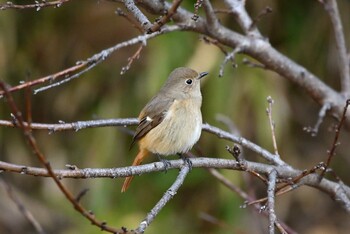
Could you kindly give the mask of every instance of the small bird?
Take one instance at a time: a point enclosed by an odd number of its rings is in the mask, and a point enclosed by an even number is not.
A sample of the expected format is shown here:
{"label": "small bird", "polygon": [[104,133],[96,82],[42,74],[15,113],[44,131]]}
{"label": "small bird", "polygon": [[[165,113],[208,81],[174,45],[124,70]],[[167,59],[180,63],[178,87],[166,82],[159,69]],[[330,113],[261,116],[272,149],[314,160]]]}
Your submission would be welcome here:
{"label": "small bird", "polygon": [[[139,122],[131,144],[131,148],[137,140],[139,144],[139,151],[132,164],[133,166],[141,164],[145,157],[151,153],[166,156],[176,154],[182,154],[188,152],[199,139],[202,131],[202,116],[201,111],[202,97],[200,89],[200,79],[207,75],[208,71],[199,73],[189,68],[184,67],[180,67],[171,72],[167,80],[156,96],[154,96],[142,110],[138,117]],[[130,176],[125,179],[121,192],[125,192],[129,186],[134,176]]]}

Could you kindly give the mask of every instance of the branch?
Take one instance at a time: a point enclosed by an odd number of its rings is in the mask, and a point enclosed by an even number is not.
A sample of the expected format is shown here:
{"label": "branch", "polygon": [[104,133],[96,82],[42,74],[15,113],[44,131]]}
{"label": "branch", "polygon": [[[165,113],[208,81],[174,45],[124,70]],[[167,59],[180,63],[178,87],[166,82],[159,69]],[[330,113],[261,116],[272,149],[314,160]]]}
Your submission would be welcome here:
{"label": "branch", "polygon": [[328,155],[327,160],[321,175],[321,177],[322,179],[325,173],[326,173],[327,169],[330,165],[332,158],[334,157],[336,148],[339,144],[338,140],[339,138],[340,132],[342,128],[345,121],[346,117],[347,110],[350,104],[350,99],[348,99],[344,108],[342,117],[335,131],[335,134],[331,149],[328,153]]}
{"label": "branch", "polygon": [[[194,22],[191,18],[194,14],[180,7],[179,8],[172,18],[173,18],[175,23],[179,25],[183,30],[192,31],[206,35],[213,38],[222,44],[232,48],[241,47],[243,53],[253,57],[267,68],[276,72],[302,88],[318,103],[323,106],[326,103],[330,103],[331,107],[331,113],[340,119],[340,118],[345,100],[344,96],[338,93],[305,68],[282,54],[272,47],[268,41],[260,37],[260,33],[252,31],[253,36],[244,36],[229,29],[218,23],[218,30],[214,31],[208,31],[208,21],[200,17]],[[167,10],[172,6],[165,1],[163,5],[158,1],[144,0],[139,4],[152,14],[160,14],[164,9]],[[250,27],[252,20],[245,18],[244,25],[245,28]],[[237,7],[232,3],[237,3],[239,0],[227,0],[232,6]],[[244,3],[239,3],[238,7],[242,8]],[[350,124],[348,119],[348,124]]]}
{"label": "branch", "polygon": [[[84,61],[79,61],[78,64],[69,68],[54,74],[40,78],[36,80],[27,82],[11,88],[9,88],[9,92],[14,92],[23,89],[27,87],[31,87],[42,83],[55,81],[60,78],[65,78],[62,81],[34,90],[34,94],[48,89],[67,82],[73,79],[77,78],[84,73],[97,65],[109,57],[115,52],[122,48],[126,47],[140,43],[146,44],[146,41],[157,36],[167,33],[180,30],[181,28],[176,25],[165,27],[161,30],[151,34],[143,35],[130,39],[130,40],[119,43],[96,54]],[[86,69],[76,74],[70,74],[78,71],[84,68]],[[5,91],[0,90],[0,97],[2,97]]]}
{"label": "branch", "polygon": [[106,231],[113,233],[125,233],[123,229],[118,230],[106,225],[106,222],[103,222],[96,219],[94,214],[90,211],[88,211],[77,201],[73,195],[61,182],[59,178],[55,174],[49,162],[44,155],[40,150],[33,135],[31,130],[28,125],[26,126],[24,125],[24,121],[21,113],[17,107],[10,92],[9,93],[8,86],[4,83],[0,81],[0,87],[5,93],[6,98],[10,108],[12,112],[28,143],[33,151],[35,155],[45,168],[47,173],[53,180],[57,186],[67,199],[79,213],[89,220],[92,224],[97,226]]}
{"label": "branch", "polygon": [[317,136],[319,129],[320,125],[322,124],[323,120],[325,117],[328,110],[330,109],[331,105],[329,103],[325,103],[322,107],[320,111],[319,112],[318,118],[316,123],[314,127],[313,128],[309,126],[310,127],[306,127],[302,129],[306,131],[306,132],[311,133],[311,136]]}
{"label": "branch", "polygon": [[[134,166],[115,168],[91,168],[79,169],[72,166],[72,169],[60,170],[54,170],[53,172],[55,176],[61,179],[66,178],[83,179],[94,178],[118,178],[139,175],[152,172],[162,172],[164,167],[163,162],[155,162],[138,166]],[[300,176],[302,171],[285,166],[277,166],[248,161],[244,161],[244,168],[242,164],[233,159],[209,158],[202,157],[200,158],[191,158],[192,168],[206,168],[229,169],[243,171],[241,170],[252,171],[267,175],[272,170],[276,170],[280,178],[288,179]],[[350,213],[350,205],[348,201],[350,197],[350,188],[346,185],[334,182],[327,179],[319,180],[319,176],[316,174],[309,174],[299,180],[300,185],[308,185],[326,193],[331,196],[334,200],[338,202]],[[50,176],[46,170],[42,168],[38,168],[21,165],[16,165],[0,161],[0,170],[17,173],[25,175],[48,177]],[[183,168],[184,160],[178,159],[180,160],[171,160],[167,170]]]}
{"label": "branch", "polygon": [[269,180],[268,178],[267,198],[268,196],[267,206],[269,217],[269,224],[268,228],[269,230],[269,234],[273,234],[275,233],[274,230],[275,223],[277,220],[274,208],[275,204],[275,196],[276,184],[277,174],[275,170],[272,170],[268,175]]}
{"label": "branch", "polygon": [[155,218],[161,210],[176,194],[178,190],[183,183],[186,177],[190,170],[190,165],[186,163],[182,167],[180,171],[178,176],[173,184],[165,193],[152,210],[148,213],[146,217],[140,224],[136,231],[138,232],[143,233]]}
{"label": "branch", "polygon": [[342,91],[346,98],[350,98],[350,67],[348,58],[344,32],[338,7],[336,0],[324,0],[323,2],[326,10],[330,17],[333,26],[335,39],[336,41],[336,45],[338,52],[338,62],[340,74]]}
{"label": "branch", "polygon": [[133,14],[136,19],[141,25],[145,32],[146,31],[147,31],[152,24],[151,23],[148,19],[139,9],[135,4],[133,0],[125,0],[123,1],[126,8],[129,12]]}
{"label": "branch", "polygon": [[250,17],[247,12],[245,8],[245,4],[246,0],[225,0],[226,5],[228,6],[231,11],[236,17],[236,19],[238,23],[241,27],[245,34],[249,35],[250,36],[258,38],[262,36],[261,35],[257,28],[255,23]]}
{"label": "branch", "polygon": [[39,11],[41,8],[50,7],[58,8],[59,7],[63,4],[71,0],[60,0],[56,1],[47,1],[49,2],[43,1],[40,2],[36,0],[34,4],[22,4],[24,5],[15,4],[9,1],[4,4],[0,4],[0,10],[13,9],[36,9],[36,11]]}
{"label": "branch", "polygon": [[[101,120],[81,121],[70,123],[65,123],[53,124],[31,123],[31,129],[36,129],[47,130],[51,133],[59,131],[73,130],[76,131],[87,128],[101,127],[116,126],[121,126],[134,125],[138,124],[138,120],[135,118],[127,118],[125,119],[109,119]],[[242,137],[235,136],[235,135],[206,123],[201,126],[203,130],[218,136],[220,138],[228,140],[234,142],[243,146],[249,149],[276,165],[290,167],[285,162],[271,153],[261,147],[250,141]],[[13,121],[0,120],[0,125],[12,127],[17,127],[16,123],[11,122]],[[26,122],[23,122],[24,126],[28,126]]]}
{"label": "branch", "polygon": [[7,193],[9,198],[12,200],[17,207],[20,212],[29,222],[35,228],[36,232],[40,234],[44,234],[45,232],[41,225],[40,224],[35,218],[32,213],[28,210],[20,200],[15,194],[13,191],[12,187],[2,178],[0,178],[0,182],[2,182]]}
{"label": "branch", "polygon": [[182,1],[183,0],[174,0],[173,3],[173,4],[167,13],[160,19],[155,22],[147,31],[148,35],[150,33],[156,32],[154,31],[159,31],[162,26],[166,24],[166,23],[170,21],[171,17],[176,13],[177,9],[180,5]]}

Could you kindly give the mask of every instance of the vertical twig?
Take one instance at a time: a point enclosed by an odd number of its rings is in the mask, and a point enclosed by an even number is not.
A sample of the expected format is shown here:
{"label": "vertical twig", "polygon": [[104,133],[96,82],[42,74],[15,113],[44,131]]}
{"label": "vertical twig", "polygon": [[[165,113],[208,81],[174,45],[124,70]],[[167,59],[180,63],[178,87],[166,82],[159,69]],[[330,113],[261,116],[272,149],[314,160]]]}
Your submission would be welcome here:
{"label": "vertical twig", "polygon": [[331,149],[328,153],[328,155],[326,163],[324,167],[324,170],[322,171],[320,179],[322,179],[324,176],[330,164],[333,157],[334,157],[336,148],[339,144],[339,142],[338,141],[341,129],[346,119],[346,116],[347,110],[350,104],[350,100],[349,98],[346,102],[346,104],[343,110],[343,113],[340,121],[335,130],[335,136],[332,145]]}
{"label": "vertical twig", "polygon": [[272,138],[274,150],[276,156],[279,157],[280,157],[279,152],[278,154],[278,149],[276,140],[275,131],[275,124],[272,118],[272,105],[274,104],[274,100],[270,97],[272,96],[268,96],[267,99],[268,104],[268,108],[266,110],[267,115],[268,115],[270,127],[272,135]]}
{"label": "vertical twig", "polygon": [[274,208],[275,204],[275,193],[276,185],[277,171],[272,169],[268,176],[268,180],[267,197],[268,198],[267,202],[269,218],[269,225],[268,230],[269,228],[269,234],[274,234],[275,232],[275,228],[276,216]]}
{"label": "vertical twig", "polygon": [[346,45],[344,33],[340,15],[338,8],[337,1],[335,0],[324,0],[323,2],[326,10],[330,17],[333,26],[335,39],[336,41],[336,45],[338,52],[338,57],[339,61],[338,61],[340,73],[342,90],[343,94],[345,94],[346,98],[349,98],[350,94],[350,67],[348,58]]}

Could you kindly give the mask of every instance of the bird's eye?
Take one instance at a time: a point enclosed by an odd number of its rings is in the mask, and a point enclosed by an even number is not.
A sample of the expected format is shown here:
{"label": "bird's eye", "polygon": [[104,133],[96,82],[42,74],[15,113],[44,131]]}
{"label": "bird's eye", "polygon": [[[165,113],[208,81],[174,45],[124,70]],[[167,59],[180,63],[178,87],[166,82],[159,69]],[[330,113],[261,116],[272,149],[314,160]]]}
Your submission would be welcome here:
{"label": "bird's eye", "polygon": [[187,79],[186,82],[186,84],[190,84],[188,85],[192,84],[193,80],[192,82],[192,79]]}

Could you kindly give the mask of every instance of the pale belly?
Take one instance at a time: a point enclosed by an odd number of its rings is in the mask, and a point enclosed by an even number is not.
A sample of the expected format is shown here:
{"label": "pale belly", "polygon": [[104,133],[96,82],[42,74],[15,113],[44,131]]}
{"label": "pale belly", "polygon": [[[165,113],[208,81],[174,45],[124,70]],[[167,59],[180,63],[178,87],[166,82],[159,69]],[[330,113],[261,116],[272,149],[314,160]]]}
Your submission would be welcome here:
{"label": "pale belly", "polygon": [[163,121],[156,127],[149,132],[140,142],[141,145],[147,146],[146,149],[153,153],[163,155],[171,155],[179,153],[184,153],[190,150],[200,137],[202,129],[202,118],[200,108],[200,103],[197,105],[191,101],[186,100],[182,101],[175,101],[173,108],[167,112]]}

